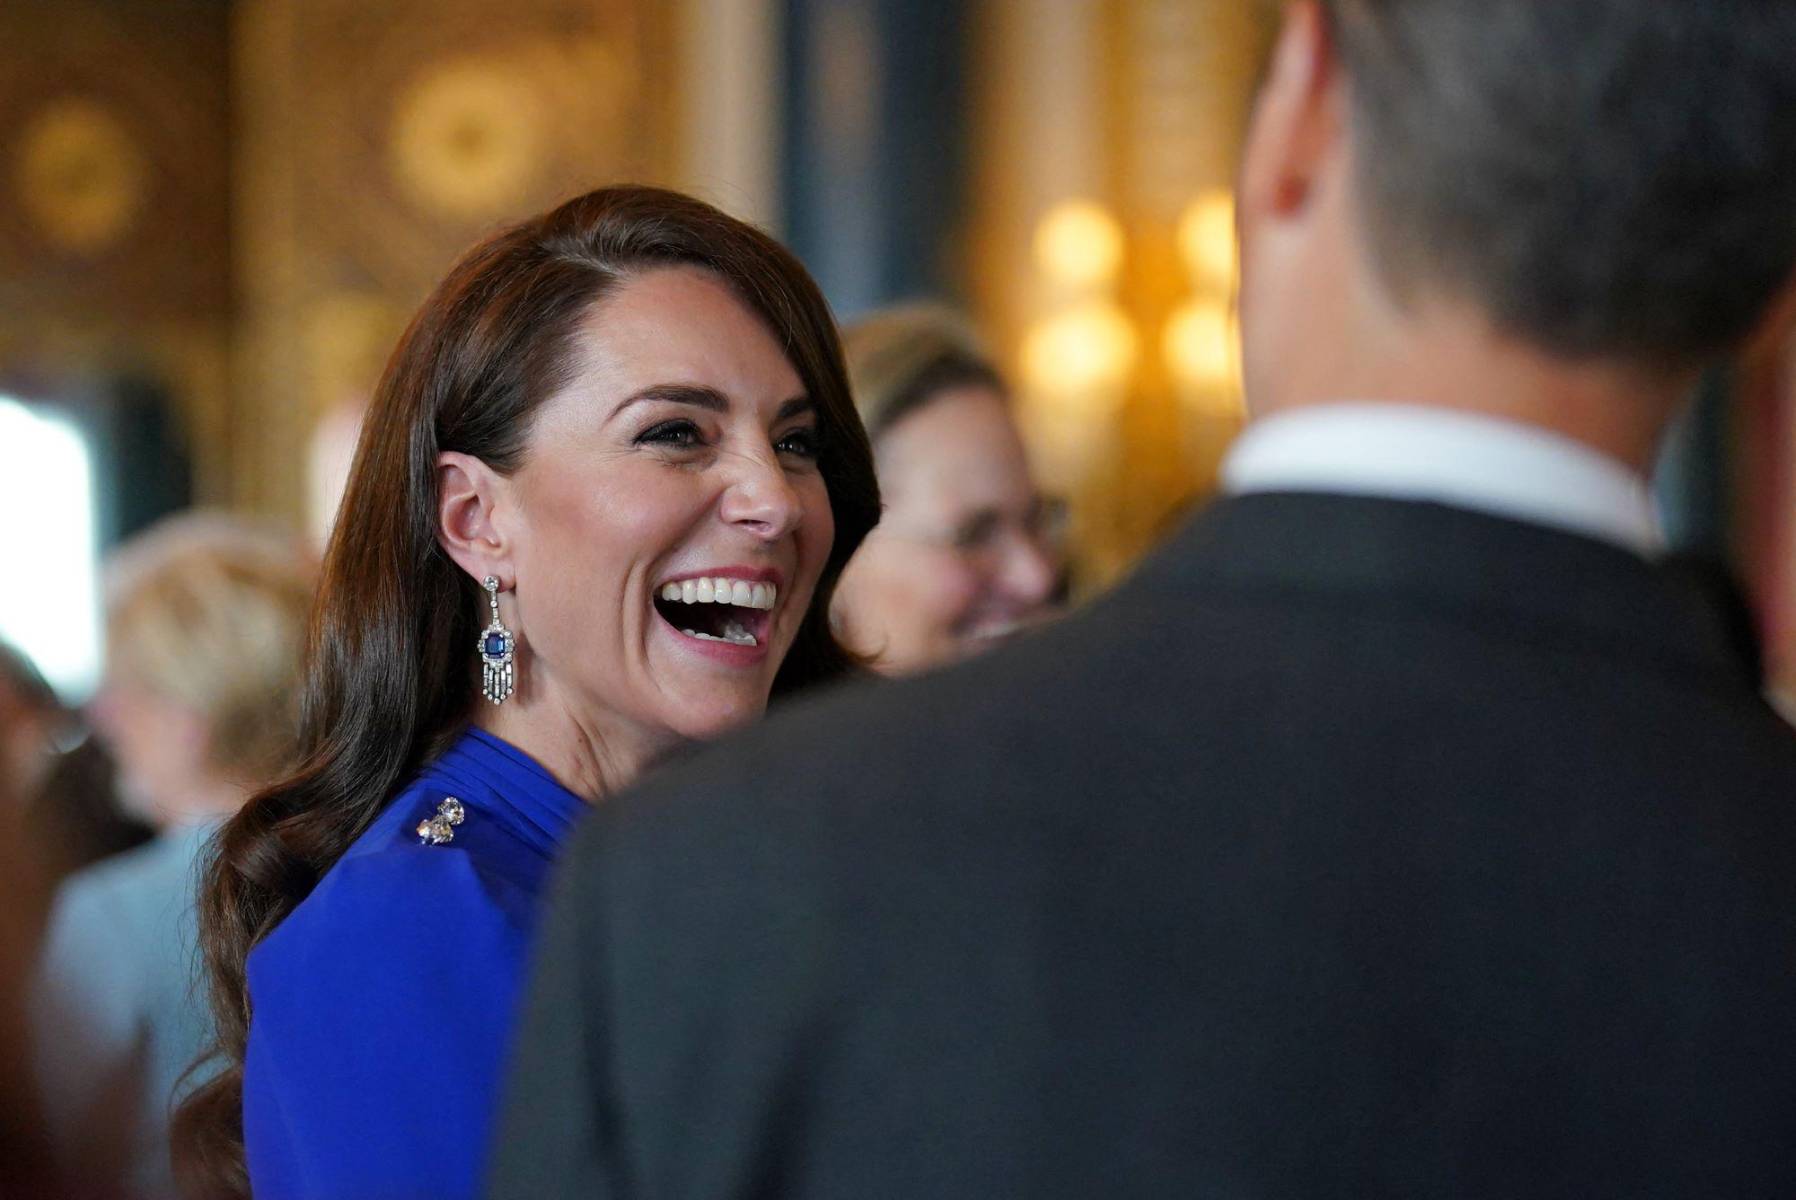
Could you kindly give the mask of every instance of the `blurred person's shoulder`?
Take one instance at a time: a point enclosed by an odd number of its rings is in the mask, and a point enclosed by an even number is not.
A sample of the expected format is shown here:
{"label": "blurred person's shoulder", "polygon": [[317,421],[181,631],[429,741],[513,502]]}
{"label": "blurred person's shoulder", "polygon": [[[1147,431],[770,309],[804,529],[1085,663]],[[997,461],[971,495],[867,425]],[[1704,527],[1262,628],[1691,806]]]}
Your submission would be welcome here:
{"label": "blurred person's shoulder", "polygon": [[129,1039],[143,1013],[164,1010],[189,992],[193,982],[195,868],[210,825],[168,831],[149,842],[82,869],[65,880],[55,893],[38,962],[38,1022],[46,1029],[70,1021],[79,1022],[85,1037]]}
{"label": "blurred person's shoulder", "polygon": [[[104,926],[122,931],[159,922],[189,910],[196,860],[215,826],[208,824],[170,830],[142,844],[100,860],[73,873],[57,888],[52,917],[53,925]],[[167,903],[148,903],[160,899]]]}

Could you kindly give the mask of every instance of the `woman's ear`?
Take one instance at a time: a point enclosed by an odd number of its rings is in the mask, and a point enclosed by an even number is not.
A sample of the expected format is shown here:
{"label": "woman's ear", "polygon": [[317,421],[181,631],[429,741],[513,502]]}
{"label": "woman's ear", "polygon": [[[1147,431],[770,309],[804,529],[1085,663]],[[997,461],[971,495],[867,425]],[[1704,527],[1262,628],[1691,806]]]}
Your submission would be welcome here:
{"label": "woman's ear", "polygon": [[488,575],[498,577],[502,591],[514,586],[510,549],[494,518],[505,488],[505,480],[478,458],[457,452],[441,452],[436,465],[438,492],[437,540],[452,560],[475,581],[483,581]]}

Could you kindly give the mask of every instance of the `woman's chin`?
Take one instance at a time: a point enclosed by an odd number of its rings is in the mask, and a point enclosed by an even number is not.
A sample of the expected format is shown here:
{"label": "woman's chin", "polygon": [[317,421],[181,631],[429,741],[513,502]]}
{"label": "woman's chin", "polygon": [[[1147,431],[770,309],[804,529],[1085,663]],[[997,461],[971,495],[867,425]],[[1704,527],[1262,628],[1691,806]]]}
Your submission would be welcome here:
{"label": "woman's chin", "polygon": [[686,708],[675,714],[670,726],[681,739],[695,741],[708,741],[753,722],[764,714],[766,707],[766,696],[757,698],[746,696],[735,699],[720,696],[714,697],[705,703]]}
{"label": "woman's chin", "polygon": [[661,688],[661,712],[669,728],[680,737],[689,740],[708,740],[764,717],[768,705],[770,681],[757,678],[720,677],[710,672],[681,673],[680,686]]}

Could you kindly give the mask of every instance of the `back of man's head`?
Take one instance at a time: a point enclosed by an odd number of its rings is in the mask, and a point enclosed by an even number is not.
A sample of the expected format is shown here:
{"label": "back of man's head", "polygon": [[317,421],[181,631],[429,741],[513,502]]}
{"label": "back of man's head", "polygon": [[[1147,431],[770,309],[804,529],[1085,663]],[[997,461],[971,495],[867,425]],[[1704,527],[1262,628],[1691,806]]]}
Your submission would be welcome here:
{"label": "back of man's head", "polygon": [[1401,306],[1439,293],[1473,302],[1501,329],[1558,356],[1678,368],[1695,366],[1725,353],[1754,330],[1796,266],[1796,0],[1323,0],[1328,26],[1348,79],[1356,188],[1376,274]]}

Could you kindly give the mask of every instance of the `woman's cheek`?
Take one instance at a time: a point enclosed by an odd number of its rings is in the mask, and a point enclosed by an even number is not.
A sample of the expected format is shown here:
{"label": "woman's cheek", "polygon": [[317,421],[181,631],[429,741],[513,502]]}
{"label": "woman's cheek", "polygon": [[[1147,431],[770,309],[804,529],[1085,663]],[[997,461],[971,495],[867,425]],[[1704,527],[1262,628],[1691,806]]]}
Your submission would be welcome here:
{"label": "woman's cheek", "polygon": [[799,533],[802,564],[809,584],[814,588],[832,549],[835,535],[835,524],[826,486],[820,476],[811,476],[805,495],[805,516]]}
{"label": "woman's cheek", "polygon": [[976,609],[983,592],[981,576],[958,560],[945,558],[938,565],[931,583],[933,601],[931,608],[936,614],[943,634],[956,635],[960,626]]}

